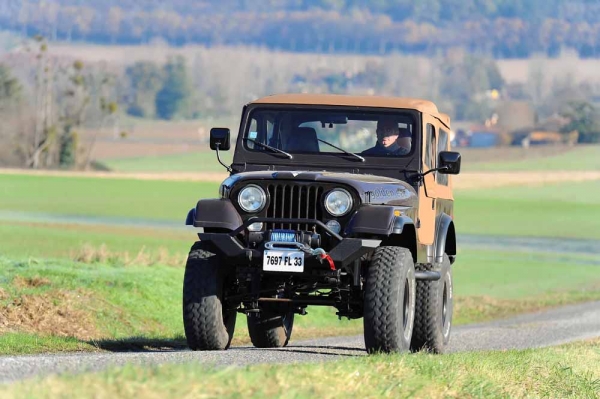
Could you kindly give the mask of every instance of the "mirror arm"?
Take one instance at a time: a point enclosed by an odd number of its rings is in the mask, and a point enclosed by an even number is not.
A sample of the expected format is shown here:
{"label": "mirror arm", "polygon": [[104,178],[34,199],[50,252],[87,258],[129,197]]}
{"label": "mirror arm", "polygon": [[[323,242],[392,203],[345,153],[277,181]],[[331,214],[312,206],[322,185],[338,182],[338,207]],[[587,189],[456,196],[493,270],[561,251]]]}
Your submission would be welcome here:
{"label": "mirror arm", "polygon": [[444,165],[444,166],[437,168],[435,168],[431,169],[424,173],[419,176],[422,178],[424,178],[427,174],[438,171],[450,169],[448,165]]}
{"label": "mirror arm", "polygon": [[218,161],[222,166],[224,166],[229,173],[232,173],[232,171],[231,167],[227,165],[221,160],[219,150],[220,145],[218,142],[216,145],[216,153]]}

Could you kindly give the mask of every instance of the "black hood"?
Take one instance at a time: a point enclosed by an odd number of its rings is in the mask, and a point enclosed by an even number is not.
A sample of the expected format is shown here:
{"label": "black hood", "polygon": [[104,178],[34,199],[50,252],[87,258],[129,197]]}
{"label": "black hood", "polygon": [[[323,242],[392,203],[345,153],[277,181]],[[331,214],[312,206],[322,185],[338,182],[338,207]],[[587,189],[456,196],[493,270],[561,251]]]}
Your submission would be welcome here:
{"label": "black hood", "polygon": [[238,173],[227,178],[222,184],[232,189],[234,185],[242,184],[246,181],[257,181],[274,180],[314,183],[332,183],[350,187],[355,190],[362,203],[395,205],[400,206],[415,206],[417,201],[417,193],[411,185],[401,180],[380,176],[367,174],[345,173],[318,171],[258,171]]}

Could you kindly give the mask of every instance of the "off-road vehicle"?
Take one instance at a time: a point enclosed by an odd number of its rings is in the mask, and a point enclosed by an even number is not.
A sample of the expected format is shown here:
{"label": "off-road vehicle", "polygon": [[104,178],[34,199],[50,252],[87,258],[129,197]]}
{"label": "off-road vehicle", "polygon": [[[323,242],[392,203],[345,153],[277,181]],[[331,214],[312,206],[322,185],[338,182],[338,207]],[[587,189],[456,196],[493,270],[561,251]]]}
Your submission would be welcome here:
{"label": "off-road vehicle", "polygon": [[[284,347],[291,338],[295,314],[306,315],[308,306],[332,306],[339,317],[364,318],[364,340],[368,353],[428,350],[442,353],[449,340],[453,307],[452,265],[456,256],[456,238],[453,217],[452,185],[448,175],[460,173],[460,154],[450,151],[450,120],[430,101],[388,97],[290,94],[265,97],[244,106],[232,164],[224,165],[231,174],[220,186],[218,199],[203,199],[188,213],[186,223],[199,229],[199,240],[192,246],[186,266],[183,288],[183,318],[187,343],[192,350],[224,350],[230,346],[238,312],[246,315],[251,342],[258,348]],[[218,152],[230,149],[230,130],[214,127],[210,133],[210,147]]]}

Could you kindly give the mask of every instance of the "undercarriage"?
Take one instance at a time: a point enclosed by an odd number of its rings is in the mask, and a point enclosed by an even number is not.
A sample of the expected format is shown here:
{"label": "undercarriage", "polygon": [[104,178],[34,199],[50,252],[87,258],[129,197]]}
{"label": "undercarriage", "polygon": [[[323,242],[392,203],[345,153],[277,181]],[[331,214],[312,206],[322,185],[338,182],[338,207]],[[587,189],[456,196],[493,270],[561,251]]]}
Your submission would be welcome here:
{"label": "undercarriage", "polygon": [[[380,244],[380,240],[370,239],[344,239],[319,221],[307,219],[289,219],[250,218],[238,229],[229,233],[199,233],[200,240],[208,244],[222,259],[230,273],[235,274],[235,282],[227,292],[227,301],[233,304],[239,304],[238,311],[246,314],[259,312],[264,307],[291,307],[296,314],[305,315],[307,306],[331,306],[337,308],[337,316],[353,319],[363,317],[363,305],[364,265],[372,251]],[[324,238],[314,231],[299,231],[276,229],[263,232],[240,235],[243,230],[254,223],[270,223],[309,224],[318,226],[328,235]],[[321,247],[323,242],[332,243],[331,250],[327,251]]]}

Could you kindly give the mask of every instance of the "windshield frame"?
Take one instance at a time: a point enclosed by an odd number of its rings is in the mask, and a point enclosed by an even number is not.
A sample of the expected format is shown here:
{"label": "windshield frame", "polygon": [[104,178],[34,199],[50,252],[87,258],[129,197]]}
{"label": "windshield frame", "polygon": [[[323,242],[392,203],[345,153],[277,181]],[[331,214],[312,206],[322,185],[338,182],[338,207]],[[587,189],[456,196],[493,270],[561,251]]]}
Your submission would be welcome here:
{"label": "windshield frame", "polygon": [[[415,109],[326,105],[301,105],[279,104],[247,104],[244,109],[237,138],[233,164],[251,164],[270,165],[274,168],[281,166],[281,168],[302,166],[308,169],[354,169],[358,167],[362,169],[377,168],[392,169],[407,168],[419,170],[422,138],[422,113]],[[250,149],[243,138],[247,136],[253,113],[257,110],[268,110],[277,111],[302,110],[313,111],[318,110],[368,112],[391,115],[401,113],[409,114],[413,118],[414,124],[413,139],[411,149],[408,154],[400,156],[365,156],[366,162],[358,164],[355,158],[342,152],[298,153],[292,153],[295,158],[291,159],[266,150],[260,150]]]}

